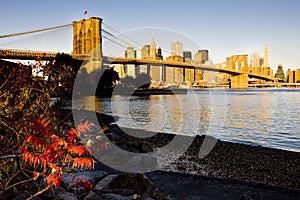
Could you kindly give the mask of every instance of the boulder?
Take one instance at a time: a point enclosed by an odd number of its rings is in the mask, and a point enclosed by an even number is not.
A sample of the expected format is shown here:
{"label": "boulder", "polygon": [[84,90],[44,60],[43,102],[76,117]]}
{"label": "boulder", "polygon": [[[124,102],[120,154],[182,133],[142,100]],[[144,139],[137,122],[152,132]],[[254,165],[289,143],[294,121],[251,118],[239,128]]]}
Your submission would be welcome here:
{"label": "boulder", "polygon": [[165,199],[164,195],[160,192],[152,182],[143,174],[121,174],[119,175],[110,175],[105,178],[98,183],[94,188],[93,191],[102,196],[103,198],[103,194],[107,194],[118,193],[117,195],[125,196],[128,197],[134,195],[136,196],[136,199],[146,199],[143,197],[147,197],[149,199],[154,198],[152,199],[160,200]]}
{"label": "boulder", "polygon": [[103,171],[85,171],[83,172],[82,172],[66,174],[63,175],[62,182],[61,186],[67,190],[75,194],[79,199],[83,199],[84,197],[88,195],[89,191],[87,191],[83,184],[79,184],[78,181],[80,180],[84,180],[88,181],[94,185],[108,175],[107,174],[107,173]]}
{"label": "boulder", "polygon": [[92,191],[83,199],[86,200],[99,200],[103,199],[101,196],[96,193]]}

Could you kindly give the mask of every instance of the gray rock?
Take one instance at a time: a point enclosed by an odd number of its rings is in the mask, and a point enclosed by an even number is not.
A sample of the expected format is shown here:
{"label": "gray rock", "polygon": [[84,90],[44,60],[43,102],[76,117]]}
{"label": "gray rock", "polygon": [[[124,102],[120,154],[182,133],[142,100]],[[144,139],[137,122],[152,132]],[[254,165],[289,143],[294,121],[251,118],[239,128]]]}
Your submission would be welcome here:
{"label": "gray rock", "polygon": [[108,188],[109,183],[110,183],[119,175],[110,175],[106,177],[96,184],[96,185],[93,190],[95,192],[98,194],[102,194],[103,193],[103,189]]}
{"label": "gray rock", "polygon": [[103,198],[96,193],[92,191],[93,192],[91,192],[83,199],[86,200],[102,200]]}
{"label": "gray rock", "polygon": [[[16,195],[13,199],[9,197],[3,197],[3,199],[7,199],[18,200],[26,200],[31,196],[35,194],[33,193],[28,193],[26,194],[20,194]],[[34,199],[36,200],[41,200],[44,198],[40,198],[39,196]]]}
{"label": "gray rock", "polygon": [[142,171],[150,171],[157,168],[157,163],[158,165],[157,159],[156,157],[147,155],[137,154],[130,160],[126,162],[127,166],[131,168],[136,170],[137,171],[141,170]]}
{"label": "gray rock", "polygon": [[244,194],[240,196],[239,200],[253,200],[251,197],[246,194]]}
{"label": "gray rock", "polygon": [[66,174],[63,175],[62,182],[61,186],[67,190],[75,194],[79,199],[83,199],[86,195],[87,196],[90,191],[87,191],[85,187],[84,188],[84,183],[80,183],[79,179],[80,180],[85,180],[90,182],[93,186],[99,181],[108,175],[107,174],[107,173],[103,171],[87,171],[83,172]]}
{"label": "gray rock", "polygon": [[123,195],[108,193],[110,194],[103,194],[101,197],[105,200],[132,200],[134,199],[133,196],[125,197],[127,196],[121,196]]}
{"label": "gray rock", "polygon": [[148,194],[151,198],[158,200],[160,200],[165,199],[164,195],[160,192],[152,182],[143,174],[122,174],[112,180],[109,184],[109,188],[115,188],[132,189],[134,190],[136,194],[144,195]]}
{"label": "gray rock", "polygon": [[103,194],[115,194],[112,196],[107,196],[104,198],[110,198],[112,199],[117,196],[113,196],[115,195],[120,195],[121,198],[130,196],[132,197],[128,199],[153,199],[160,200],[165,199],[164,196],[152,183],[144,174],[122,174],[118,175],[110,175],[103,179],[98,183],[96,185],[92,191],[103,197]]}
{"label": "gray rock", "polygon": [[142,152],[145,153],[153,152],[153,148],[148,144],[141,144],[141,148],[140,146]]}
{"label": "gray rock", "polygon": [[67,174],[63,174],[62,179],[62,187],[66,188],[64,189],[69,189],[74,187],[78,179],[83,179],[88,181],[92,183],[93,185],[102,179],[107,176],[107,173],[103,171],[85,171],[83,172],[73,173]]}
{"label": "gray rock", "polygon": [[121,195],[125,196],[129,196],[135,193],[136,192],[132,189],[121,189],[123,188],[117,189],[105,189],[105,188],[101,191],[104,193],[112,193]]}
{"label": "gray rock", "polygon": [[58,191],[57,189],[57,193],[55,197],[56,200],[78,200],[78,199],[75,195],[75,194],[68,192],[62,188],[61,187]]}

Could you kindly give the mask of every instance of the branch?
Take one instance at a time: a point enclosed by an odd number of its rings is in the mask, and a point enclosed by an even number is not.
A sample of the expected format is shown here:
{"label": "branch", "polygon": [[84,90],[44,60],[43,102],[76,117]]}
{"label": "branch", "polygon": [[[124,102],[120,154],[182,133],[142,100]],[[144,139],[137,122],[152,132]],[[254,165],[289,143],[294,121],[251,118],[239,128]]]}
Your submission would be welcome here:
{"label": "branch", "polygon": [[19,133],[14,129],[5,123],[6,122],[0,121],[0,123],[1,123],[5,126],[11,130],[17,135],[19,135]]}
{"label": "branch", "polygon": [[8,156],[4,156],[0,157],[0,159],[3,159],[14,158],[16,159],[22,156],[20,155],[6,155]]}
{"label": "branch", "polygon": [[26,200],[30,200],[36,197],[46,191],[51,188],[51,185],[48,185],[47,187],[42,190],[38,192],[32,196],[26,199]]}
{"label": "branch", "polygon": [[27,180],[21,181],[10,186],[5,189],[5,190],[9,190],[11,188],[16,186],[20,184],[26,183],[34,180],[32,179],[34,178],[32,178]]}

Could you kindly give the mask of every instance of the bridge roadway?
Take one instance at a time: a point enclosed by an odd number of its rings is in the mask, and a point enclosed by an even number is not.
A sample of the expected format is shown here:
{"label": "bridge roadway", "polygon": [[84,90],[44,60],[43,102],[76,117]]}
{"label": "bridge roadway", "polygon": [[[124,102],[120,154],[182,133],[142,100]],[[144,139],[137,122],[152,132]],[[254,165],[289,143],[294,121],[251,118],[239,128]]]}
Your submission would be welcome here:
{"label": "bridge roadway", "polygon": [[[248,78],[255,78],[264,80],[269,81],[274,81],[274,79],[270,77],[252,73],[243,72],[231,69],[221,68],[217,68],[207,65],[203,65],[195,66],[194,64],[186,62],[175,62],[163,60],[143,59],[135,58],[131,58],[111,57],[103,56],[103,62],[106,64],[128,64],[145,65],[149,64],[150,65],[155,65],[160,66],[164,65],[170,67],[187,68],[203,70],[208,71],[212,71],[236,75],[248,74]],[[25,50],[7,49],[0,49],[0,59],[9,59],[30,60],[34,60],[38,59],[45,60],[49,60],[57,56],[58,52],[49,52]],[[67,55],[71,55],[74,59],[81,60],[88,60],[90,59],[89,55],[77,54],[70,54],[66,53]]]}

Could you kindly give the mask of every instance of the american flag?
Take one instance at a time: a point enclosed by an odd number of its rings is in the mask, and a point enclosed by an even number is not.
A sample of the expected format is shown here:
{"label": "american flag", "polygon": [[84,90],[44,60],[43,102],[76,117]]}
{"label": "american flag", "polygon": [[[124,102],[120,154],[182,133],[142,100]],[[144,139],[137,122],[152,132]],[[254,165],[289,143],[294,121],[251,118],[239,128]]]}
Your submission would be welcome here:
{"label": "american flag", "polygon": [[86,15],[87,13],[87,11],[85,11],[84,10],[83,15]]}

